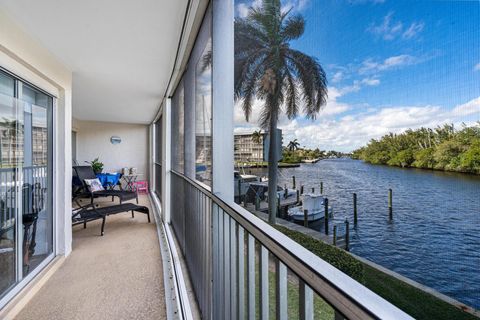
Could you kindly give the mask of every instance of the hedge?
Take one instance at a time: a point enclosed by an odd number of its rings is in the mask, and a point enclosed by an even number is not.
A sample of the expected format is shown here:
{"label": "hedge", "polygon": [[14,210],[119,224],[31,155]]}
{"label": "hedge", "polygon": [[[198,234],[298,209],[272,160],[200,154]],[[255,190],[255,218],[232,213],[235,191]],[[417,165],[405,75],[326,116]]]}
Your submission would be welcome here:
{"label": "hedge", "polygon": [[352,278],[362,283],[364,279],[363,264],[347,253],[345,251],[297,231],[294,231],[283,226],[275,225],[275,228],[307,249]]}

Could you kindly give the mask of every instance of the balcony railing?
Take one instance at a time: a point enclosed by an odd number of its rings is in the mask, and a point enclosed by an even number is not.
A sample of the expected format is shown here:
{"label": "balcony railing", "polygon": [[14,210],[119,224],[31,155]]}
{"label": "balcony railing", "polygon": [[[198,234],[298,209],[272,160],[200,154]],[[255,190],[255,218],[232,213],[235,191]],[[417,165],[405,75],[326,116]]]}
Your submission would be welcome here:
{"label": "balcony railing", "polygon": [[21,197],[22,213],[27,213],[38,212],[44,208],[45,204],[45,194],[47,187],[47,166],[30,166],[21,168],[0,168],[0,235],[14,227],[15,219],[15,215],[18,205],[18,197]]}
{"label": "balcony railing", "polygon": [[180,174],[173,172],[171,180],[172,189],[171,212],[172,225],[184,255],[200,310],[204,319],[241,319],[268,318],[284,319],[291,318],[312,319],[318,315],[329,315],[338,319],[411,319],[408,315],[284,235],[263,221],[239,206],[229,205],[194,181]]}

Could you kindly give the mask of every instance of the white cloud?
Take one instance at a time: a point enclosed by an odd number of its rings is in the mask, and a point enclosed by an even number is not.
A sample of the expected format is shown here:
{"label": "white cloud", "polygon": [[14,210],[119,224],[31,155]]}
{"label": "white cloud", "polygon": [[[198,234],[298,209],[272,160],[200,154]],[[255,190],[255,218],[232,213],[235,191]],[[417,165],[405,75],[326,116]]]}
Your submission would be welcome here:
{"label": "white cloud", "polygon": [[480,97],[477,98],[472,100],[464,104],[455,107],[452,111],[452,113],[456,116],[466,116],[476,114],[480,115]]}
{"label": "white cloud", "polygon": [[238,16],[241,18],[244,18],[248,16],[249,6],[243,3],[239,3],[241,4],[238,4],[236,9],[237,9]]}
{"label": "white cloud", "polygon": [[254,0],[249,3],[250,4],[244,3],[239,3],[236,7],[237,13],[239,17],[244,18],[248,15],[250,8],[260,8],[262,4],[262,0]]}
{"label": "white cloud", "polygon": [[359,73],[362,74],[371,73],[375,73],[381,71],[385,71],[391,69],[399,68],[403,66],[413,65],[421,61],[415,57],[405,54],[401,54],[403,55],[394,56],[387,58],[382,61],[375,61],[372,59],[367,59],[363,61],[362,65],[359,69]]}
{"label": "white cloud", "polygon": [[353,84],[349,86],[343,87],[339,89],[339,92],[343,95],[353,92],[357,92],[361,90],[363,87],[368,86],[377,86],[380,84],[380,80],[375,78],[365,78],[361,80],[354,80]]}
{"label": "white cloud", "polygon": [[480,62],[474,66],[474,71],[480,71]]}
{"label": "white cloud", "polygon": [[378,36],[383,38],[385,40],[392,40],[402,33],[403,25],[400,21],[396,22],[392,22],[393,12],[389,12],[383,19],[382,23],[378,25],[373,24],[366,30]]}
{"label": "white cloud", "polygon": [[282,7],[282,12],[285,12],[290,10],[296,12],[300,12],[304,10],[309,4],[310,0],[288,0]]}
{"label": "white cloud", "polygon": [[454,123],[458,125],[465,121],[465,117],[475,114],[480,115],[480,97],[463,104],[459,105],[449,111],[439,106],[402,106],[382,108],[366,108],[361,113],[346,115],[338,119],[332,118],[319,118],[316,122],[292,121],[280,127],[284,133],[284,141],[298,139],[302,144],[312,148],[317,147],[328,150],[333,149],[341,151],[350,151],[364,145],[372,138],[378,138],[390,132],[400,133],[410,128],[433,127],[446,123]]}
{"label": "white cloud", "polygon": [[363,145],[373,138],[377,138],[390,132],[399,133],[409,128],[417,128],[429,124],[433,126],[437,123],[435,120],[439,112],[439,107],[426,106],[428,107],[402,107],[382,109],[374,114],[347,115],[339,119],[329,119],[308,123],[291,122],[289,126],[281,127],[285,135],[284,140],[296,138],[304,145],[308,147],[318,147],[322,149],[332,149],[344,151],[350,151]]}
{"label": "white cloud", "polygon": [[336,72],[332,78],[332,82],[335,83],[337,83],[344,79],[344,73],[341,71],[337,71],[339,72]]}
{"label": "white cloud", "polygon": [[388,41],[393,40],[399,37],[406,40],[411,39],[417,36],[424,28],[425,24],[422,22],[412,22],[409,27],[405,28],[402,21],[394,21],[393,16],[394,12],[389,12],[383,19],[380,24],[371,24],[367,29],[367,31],[383,39]]}
{"label": "white cloud", "polygon": [[402,34],[402,38],[405,39],[409,39],[413,38],[422,31],[424,27],[424,23],[422,22],[413,22],[407,30]]}

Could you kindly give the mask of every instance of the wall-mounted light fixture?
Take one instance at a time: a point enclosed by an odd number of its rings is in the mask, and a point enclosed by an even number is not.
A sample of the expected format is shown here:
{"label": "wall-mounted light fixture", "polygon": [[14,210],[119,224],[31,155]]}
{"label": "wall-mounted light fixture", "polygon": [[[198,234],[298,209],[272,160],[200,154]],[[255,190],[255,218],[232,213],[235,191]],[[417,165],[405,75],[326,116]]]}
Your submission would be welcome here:
{"label": "wall-mounted light fixture", "polygon": [[113,136],[110,138],[110,142],[115,145],[116,144],[120,144],[121,142],[121,138],[118,136]]}

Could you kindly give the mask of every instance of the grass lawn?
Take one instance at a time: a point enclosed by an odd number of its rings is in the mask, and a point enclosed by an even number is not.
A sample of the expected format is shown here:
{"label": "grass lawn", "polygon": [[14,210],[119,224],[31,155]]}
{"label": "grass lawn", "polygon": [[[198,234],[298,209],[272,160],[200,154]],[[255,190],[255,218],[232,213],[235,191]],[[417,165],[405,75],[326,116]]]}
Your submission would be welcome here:
{"label": "grass lawn", "polygon": [[[384,298],[416,319],[454,320],[480,319],[443,301],[430,294],[416,288],[383,272],[363,263],[347,253],[343,250],[325,243],[302,233],[277,225],[276,228],[327,262],[331,264],[364,285],[371,290]],[[319,307],[319,319],[331,319],[334,310],[328,311],[329,306],[318,297],[319,301],[315,300],[315,308]],[[298,286],[289,283],[289,300],[294,300],[298,301]],[[289,308],[291,307],[294,314],[298,311],[298,302],[296,303],[297,309],[295,309],[295,302],[290,306],[289,301]],[[294,288],[290,288],[291,284]]]}
{"label": "grass lawn", "polygon": [[[288,294],[287,292],[288,306],[288,319],[299,319],[299,289],[298,280],[293,277],[294,276],[289,275],[287,286]],[[314,293],[314,320],[334,320],[334,309],[320,297]],[[269,273],[269,318],[273,320],[277,319],[275,306],[276,304],[276,279],[275,272],[271,270]],[[260,319],[260,286],[259,265],[257,262],[256,269],[256,318]]]}

